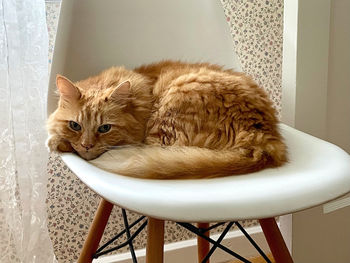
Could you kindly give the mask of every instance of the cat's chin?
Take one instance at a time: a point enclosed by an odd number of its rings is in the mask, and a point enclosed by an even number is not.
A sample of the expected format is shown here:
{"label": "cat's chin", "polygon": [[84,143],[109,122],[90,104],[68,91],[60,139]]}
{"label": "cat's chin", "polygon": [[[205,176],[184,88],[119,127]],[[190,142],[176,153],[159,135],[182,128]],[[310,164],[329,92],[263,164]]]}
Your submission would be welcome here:
{"label": "cat's chin", "polygon": [[99,153],[88,152],[84,151],[85,152],[77,152],[79,156],[88,161],[91,160],[92,160],[100,156],[103,152]]}

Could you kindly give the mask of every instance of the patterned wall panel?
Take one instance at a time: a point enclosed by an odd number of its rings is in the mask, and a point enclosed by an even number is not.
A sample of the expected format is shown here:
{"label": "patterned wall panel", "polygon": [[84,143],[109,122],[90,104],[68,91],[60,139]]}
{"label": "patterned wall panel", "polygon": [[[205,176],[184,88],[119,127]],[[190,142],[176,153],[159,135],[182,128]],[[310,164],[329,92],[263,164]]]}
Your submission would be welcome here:
{"label": "patterned wall panel", "polygon": [[240,60],[242,66],[242,70],[253,77],[269,94],[279,115],[281,111],[281,100],[282,88],[281,84],[282,68],[283,23],[283,0],[221,0],[224,8],[228,23],[229,23],[234,42],[235,50]]}
{"label": "patterned wall panel", "polygon": [[[249,74],[262,86],[268,91],[279,113],[281,106],[281,80],[283,0],[259,1],[222,0],[228,23],[230,24],[236,51],[241,61],[243,70]],[[77,178],[63,163],[57,155],[51,154],[48,165],[49,181],[47,186],[48,192],[47,206],[49,219],[48,225],[55,252],[59,262],[71,262],[76,261],[100,198],[80,182]],[[47,2],[47,22],[50,39],[49,56],[49,61],[51,61],[60,5],[58,1]],[[166,243],[195,238],[192,234],[173,223],[167,221],[165,235]],[[124,227],[121,217],[121,212],[120,208],[114,208],[105,232],[102,243]],[[144,232],[135,241],[135,249],[145,247],[145,237]],[[257,221],[247,220],[242,223],[246,227],[255,225]],[[134,213],[128,213],[130,222],[139,216]],[[126,248],[119,252],[126,252]]]}

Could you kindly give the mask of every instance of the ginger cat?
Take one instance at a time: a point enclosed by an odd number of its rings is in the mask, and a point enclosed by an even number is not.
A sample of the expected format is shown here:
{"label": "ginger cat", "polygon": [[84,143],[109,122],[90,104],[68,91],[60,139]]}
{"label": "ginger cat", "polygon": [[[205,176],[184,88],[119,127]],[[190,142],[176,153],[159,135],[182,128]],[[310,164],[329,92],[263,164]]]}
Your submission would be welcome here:
{"label": "ginger cat", "polygon": [[49,117],[47,125],[49,134],[48,145],[51,151],[68,152],[75,152],[98,167],[118,174],[142,178],[165,179],[177,179],[208,178],[250,173],[269,167],[278,167],[286,162],[286,147],[278,130],[276,114],[266,93],[249,76],[229,70],[223,70],[220,66],[203,63],[192,64],[172,61],[161,62],[142,66],[133,70],[128,70],[123,67],[112,67],[93,77],[74,83],[58,74],[56,82],[60,97],[57,110]]}

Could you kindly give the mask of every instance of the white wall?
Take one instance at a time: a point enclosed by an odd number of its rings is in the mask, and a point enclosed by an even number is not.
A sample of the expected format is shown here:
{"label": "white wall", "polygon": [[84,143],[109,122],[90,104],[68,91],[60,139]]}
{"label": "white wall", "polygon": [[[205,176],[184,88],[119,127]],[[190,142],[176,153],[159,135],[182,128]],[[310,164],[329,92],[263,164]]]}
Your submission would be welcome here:
{"label": "white wall", "polygon": [[282,121],[303,131],[324,139],[326,138],[327,131],[326,127],[327,117],[327,86],[328,64],[329,34],[330,4],[330,0],[290,0],[285,2],[284,31],[282,81],[283,90],[282,93]]}
{"label": "white wall", "polygon": [[[335,143],[350,153],[350,0],[289,0],[284,2],[294,8],[285,9],[285,18],[284,54],[283,79],[283,92],[282,117],[285,122],[311,134]],[[350,263],[350,210],[349,206],[328,214],[323,214],[322,205],[308,210],[293,214],[292,223],[292,247],[294,262],[299,263]]]}
{"label": "white wall", "polygon": [[333,0],[331,7],[331,24],[329,48],[329,67],[328,76],[327,119],[327,139],[341,147],[349,153],[350,153],[350,0]]}

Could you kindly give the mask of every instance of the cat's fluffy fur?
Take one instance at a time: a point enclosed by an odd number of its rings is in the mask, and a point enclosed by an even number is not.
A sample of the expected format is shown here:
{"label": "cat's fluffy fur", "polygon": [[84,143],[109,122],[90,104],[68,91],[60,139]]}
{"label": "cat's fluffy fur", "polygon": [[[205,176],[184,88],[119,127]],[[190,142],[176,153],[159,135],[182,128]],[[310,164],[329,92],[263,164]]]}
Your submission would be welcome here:
{"label": "cat's fluffy fur", "polygon": [[[57,110],[51,115],[48,121],[49,138],[48,145],[52,151],[74,151],[86,159],[92,159],[114,146],[140,144],[136,146],[122,147],[109,151],[91,162],[101,168],[119,174],[136,177],[169,179],[176,178],[207,178],[240,174],[257,171],[267,167],[277,167],[286,162],[286,147],[278,130],[276,114],[266,93],[248,76],[208,64],[191,64],[169,61],[142,66],[131,71],[121,67],[113,67],[96,76],[74,83],[61,76],[57,76],[57,85],[61,96]],[[106,133],[97,133],[98,126],[111,123],[111,130]],[[73,131],[68,124],[70,120],[81,124],[81,131]]]}

